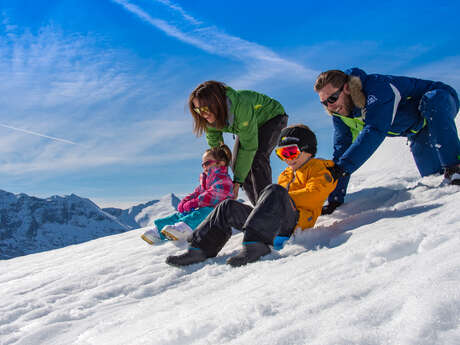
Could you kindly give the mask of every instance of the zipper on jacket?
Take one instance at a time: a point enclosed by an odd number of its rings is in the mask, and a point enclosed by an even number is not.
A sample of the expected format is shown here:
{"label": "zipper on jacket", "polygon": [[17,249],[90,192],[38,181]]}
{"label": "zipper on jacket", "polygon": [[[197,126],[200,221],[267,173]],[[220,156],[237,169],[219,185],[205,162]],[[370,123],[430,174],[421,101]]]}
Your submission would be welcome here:
{"label": "zipper on jacket", "polygon": [[297,171],[293,170],[293,177],[289,183],[288,183],[286,188],[289,193],[289,190],[291,183],[295,180],[296,176],[296,172]]}
{"label": "zipper on jacket", "polygon": [[[292,182],[295,180],[296,176],[296,170],[292,169],[293,171],[293,177],[289,183],[288,183],[286,188],[287,190],[288,192],[289,190],[289,188]],[[297,170],[301,168],[307,164],[313,157],[309,157],[301,166],[297,168]]]}

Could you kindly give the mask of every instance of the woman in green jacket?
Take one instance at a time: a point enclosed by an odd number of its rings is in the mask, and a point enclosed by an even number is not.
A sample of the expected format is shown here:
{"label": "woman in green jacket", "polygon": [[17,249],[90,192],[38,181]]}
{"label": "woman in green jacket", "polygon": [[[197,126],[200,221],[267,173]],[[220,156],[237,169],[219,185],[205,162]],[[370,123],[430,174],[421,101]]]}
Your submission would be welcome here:
{"label": "woman in green jacket", "polygon": [[254,205],[263,189],[272,182],[272,174],[270,164],[270,155],[278,141],[281,130],[287,126],[288,117],[285,113],[284,109],[279,102],[265,95],[252,91],[245,90],[237,91],[221,82],[213,81],[206,81],[198,86],[190,95],[188,103],[192,115],[194,119],[194,133],[199,136],[206,132],[207,143],[213,148],[223,142],[223,132],[228,132],[237,135],[233,151],[234,197],[237,198],[240,185],[244,189],[250,201]]}

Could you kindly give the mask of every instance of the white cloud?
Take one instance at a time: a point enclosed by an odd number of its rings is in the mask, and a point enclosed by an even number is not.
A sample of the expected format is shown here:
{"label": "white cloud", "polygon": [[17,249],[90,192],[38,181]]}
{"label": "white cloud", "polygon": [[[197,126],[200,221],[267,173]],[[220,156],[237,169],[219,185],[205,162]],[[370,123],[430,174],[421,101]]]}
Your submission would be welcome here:
{"label": "white cloud", "polygon": [[28,134],[34,135],[40,137],[49,139],[60,142],[69,144],[78,145],[78,144],[69,140],[64,139],[50,136],[35,132],[7,125],[3,124],[0,123],[0,126],[5,128],[10,129]]}
{"label": "white cloud", "polygon": [[[55,27],[43,27],[38,34],[22,32],[10,25],[8,36],[0,37],[0,114],[0,173],[11,175],[26,175],[32,172],[46,172],[54,174],[71,170],[75,171],[115,164],[134,165],[186,158],[191,155],[192,147],[174,155],[160,153],[168,141],[180,141],[186,132],[191,139],[191,122],[174,120],[183,110],[185,99],[180,101],[176,97],[171,97],[169,85],[174,85],[175,77],[172,67],[167,62],[156,64],[154,72],[131,64],[133,59],[124,52],[99,48],[91,38],[78,36],[64,37]],[[163,121],[165,114],[171,114],[172,121]]]}
{"label": "white cloud", "polygon": [[447,57],[441,60],[426,64],[410,70],[409,73],[412,76],[425,79],[440,81],[444,82],[449,84],[458,90],[460,89],[460,56],[450,56],[452,57]]}
{"label": "white cloud", "polygon": [[[186,95],[178,95],[177,90],[183,82],[178,76],[178,63],[158,62],[133,66],[133,60],[138,59],[125,52],[103,47],[100,39],[80,35],[64,36],[57,27],[51,25],[41,28],[38,33],[28,32],[11,24],[4,14],[3,25],[8,34],[0,38],[0,104],[0,124],[6,125],[0,128],[0,173],[12,176],[26,176],[33,171],[50,175],[112,165],[141,165],[186,159],[196,156],[196,150],[205,140],[193,140],[191,116],[179,120],[178,115],[183,115]],[[178,5],[166,0],[157,0],[156,4],[167,9],[164,19],[151,16],[152,11],[125,0],[113,0],[131,13],[168,35],[211,54],[240,62],[245,71],[228,83],[235,87],[248,87],[261,82],[272,84],[273,78],[300,80],[313,79],[317,73],[297,63],[281,57],[268,48],[225,33],[213,26],[207,26]],[[180,143],[183,149],[172,152],[165,148],[172,143]],[[62,141],[68,141],[79,145],[70,145]],[[160,119],[175,120],[165,122]]]}
{"label": "white cloud", "polygon": [[176,12],[180,14],[184,19],[190,23],[195,25],[199,25],[204,24],[189,14],[180,6],[171,2],[172,1],[166,0],[156,0],[157,2],[165,5]]}
{"label": "white cloud", "polygon": [[181,16],[183,20],[176,21],[175,26],[167,20],[153,17],[147,10],[142,8],[136,4],[127,0],[111,0],[122,6],[128,11],[137,16],[144,21],[162,31],[168,35],[211,54],[238,60],[246,66],[248,73],[234,81],[231,85],[238,84],[246,86],[282,75],[285,78],[289,76],[295,76],[296,79],[304,79],[311,80],[318,75],[318,71],[307,68],[298,63],[283,58],[268,48],[253,42],[247,41],[241,38],[229,35],[214,26],[205,26],[203,23],[187,13],[179,6],[167,0],[156,0],[160,3],[173,10]]}

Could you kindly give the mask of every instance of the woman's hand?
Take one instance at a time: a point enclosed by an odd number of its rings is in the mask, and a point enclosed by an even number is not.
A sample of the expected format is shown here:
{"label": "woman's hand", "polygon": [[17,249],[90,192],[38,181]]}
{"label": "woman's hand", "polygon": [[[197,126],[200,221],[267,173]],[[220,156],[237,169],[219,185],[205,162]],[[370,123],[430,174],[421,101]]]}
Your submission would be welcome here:
{"label": "woman's hand", "polygon": [[235,182],[233,186],[233,199],[237,200],[236,199],[238,198],[238,194],[240,186],[240,184],[236,182]]}

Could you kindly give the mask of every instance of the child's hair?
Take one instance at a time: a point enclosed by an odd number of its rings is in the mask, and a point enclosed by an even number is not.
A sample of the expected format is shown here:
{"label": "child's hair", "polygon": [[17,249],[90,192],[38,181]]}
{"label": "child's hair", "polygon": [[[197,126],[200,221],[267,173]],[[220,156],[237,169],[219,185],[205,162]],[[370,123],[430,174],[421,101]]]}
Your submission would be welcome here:
{"label": "child's hair", "polygon": [[205,153],[210,153],[217,161],[221,161],[225,162],[225,166],[229,166],[232,160],[232,153],[228,146],[222,143],[221,145],[206,150]]}
{"label": "child's hair", "polygon": [[197,136],[201,136],[206,130],[209,125],[207,121],[197,113],[195,112],[193,102],[195,98],[198,100],[200,106],[207,106],[214,115],[216,120],[212,127],[219,129],[225,128],[228,116],[227,110],[226,86],[224,83],[210,80],[202,83],[195,88],[191,93],[188,100],[189,109],[194,119],[194,132]]}

